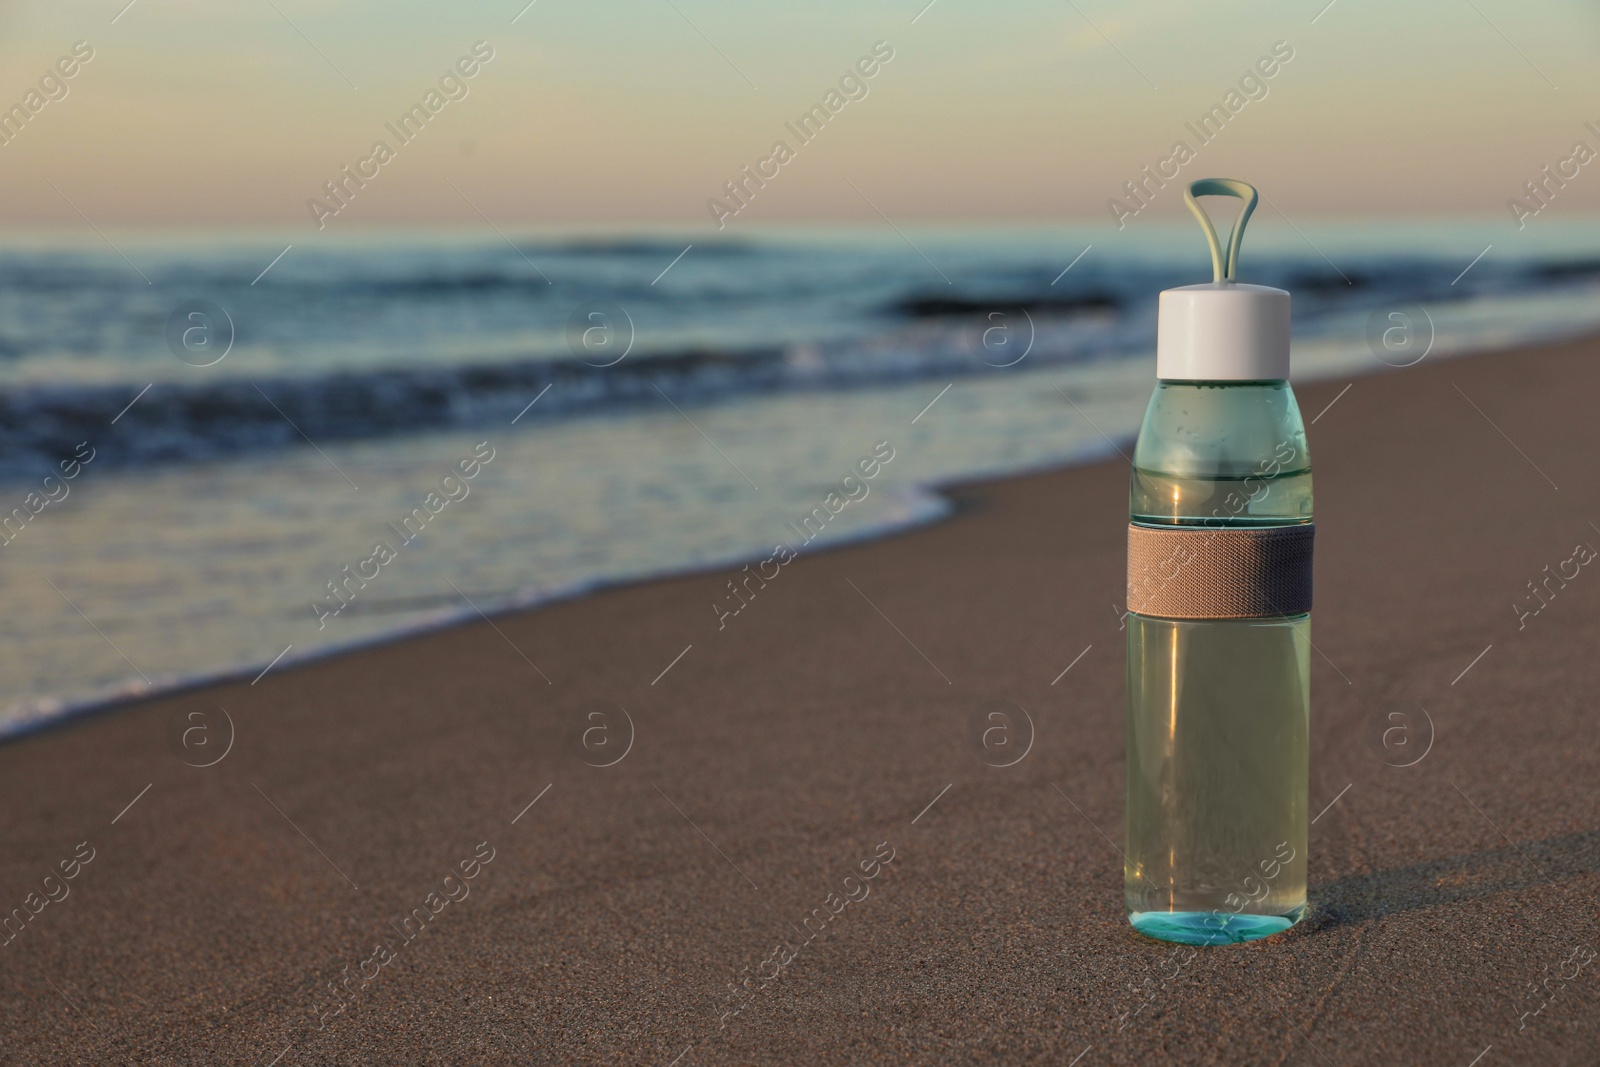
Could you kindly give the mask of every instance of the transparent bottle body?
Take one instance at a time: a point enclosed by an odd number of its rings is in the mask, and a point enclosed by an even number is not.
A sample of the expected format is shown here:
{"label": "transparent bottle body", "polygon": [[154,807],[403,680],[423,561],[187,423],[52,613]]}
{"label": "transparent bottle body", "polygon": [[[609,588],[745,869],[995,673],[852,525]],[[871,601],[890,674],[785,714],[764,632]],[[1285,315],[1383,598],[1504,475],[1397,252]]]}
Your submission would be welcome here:
{"label": "transparent bottle body", "polygon": [[[1310,618],[1306,615],[1240,620],[1176,620],[1128,614],[1126,904],[1131,924],[1151,937],[1194,944],[1219,944],[1269,936],[1297,922],[1305,914],[1308,781]],[[1162,382],[1151,399],[1136,447],[1130,490],[1130,517],[1139,525],[1258,528],[1311,522],[1311,467],[1299,408],[1287,382]]]}

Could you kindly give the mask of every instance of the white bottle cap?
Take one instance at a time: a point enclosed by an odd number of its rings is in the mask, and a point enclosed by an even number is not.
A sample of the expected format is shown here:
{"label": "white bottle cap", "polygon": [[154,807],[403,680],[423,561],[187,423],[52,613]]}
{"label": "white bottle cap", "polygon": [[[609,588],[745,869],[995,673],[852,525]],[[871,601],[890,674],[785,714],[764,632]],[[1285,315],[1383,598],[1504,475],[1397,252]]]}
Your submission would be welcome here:
{"label": "white bottle cap", "polygon": [[1167,380],[1284,380],[1290,376],[1290,294],[1282,289],[1223,281],[1164,290],[1159,297],[1157,353],[1157,377]]}
{"label": "white bottle cap", "polygon": [[[1244,228],[1258,201],[1258,192],[1246,182],[1229,179],[1203,179],[1192,182],[1185,194],[1186,204],[1202,225],[1209,244],[1214,271],[1213,282],[1161,291],[1158,309],[1157,372],[1160,379],[1197,381],[1284,380],[1290,376],[1290,293],[1276,288],[1237,283],[1235,275]],[[1245,201],[1224,250],[1211,222],[1195,198],[1204,195],[1232,195]]]}

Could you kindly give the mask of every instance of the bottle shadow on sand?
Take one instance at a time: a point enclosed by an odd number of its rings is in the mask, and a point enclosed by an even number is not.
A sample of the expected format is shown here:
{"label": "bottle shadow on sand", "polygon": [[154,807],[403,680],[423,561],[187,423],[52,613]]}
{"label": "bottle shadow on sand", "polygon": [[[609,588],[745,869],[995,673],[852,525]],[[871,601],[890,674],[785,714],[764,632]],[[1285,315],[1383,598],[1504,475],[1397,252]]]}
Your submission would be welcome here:
{"label": "bottle shadow on sand", "polygon": [[1573,879],[1600,871],[1600,829],[1437,859],[1405,867],[1352,876],[1312,885],[1312,908],[1301,928],[1302,935],[1432,907],[1468,902],[1546,884],[1558,886]]}

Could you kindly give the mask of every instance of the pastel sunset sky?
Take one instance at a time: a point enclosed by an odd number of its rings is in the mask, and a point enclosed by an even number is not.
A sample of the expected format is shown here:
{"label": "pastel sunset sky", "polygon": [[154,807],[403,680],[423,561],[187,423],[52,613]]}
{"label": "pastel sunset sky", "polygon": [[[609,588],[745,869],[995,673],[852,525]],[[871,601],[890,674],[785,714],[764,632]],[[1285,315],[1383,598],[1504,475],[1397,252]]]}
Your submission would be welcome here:
{"label": "pastel sunset sky", "polygon": [[[1198,152],[1179,180],[1218,174],[1248,176],[1290,215],[1505,214],[1507,199],[1583,140],[1600,150],[1600,75],[1600,7],[1582,0],[1108,0],[812,0],[803,4],[678,0],[344,0],[0,0],[0,108],[19,104],[76,41],[88,41],[95,55],[0,148],[1,215],[8,227],[81,225],[77,210],[103,226],[226,225],[315,227],[306,202],[382,139],[399,149],[340,214],[340,225],[480,222],[478,211],[504,225],[653,222],[713,226],[706,201],[783,139],[795,153],[739,217],[738,225],[888,217],[910,221],[1108,219],[1107,200],[1182,139]],[[404,147],[386,129],[481,39],[495,57]],[[1185,126],[1218,102],[1280,40],[1294,52],[1211,143],[1202,145]],[[894,54],[811,142],[802,145],[786,127],[823,98],[879,40]],[[1583,166],[1552,206],[1575,216],[1600,209],[1600,163]],[[1152,215],[1176,216],[1182,200],[1171,188],[1152,205]]]}

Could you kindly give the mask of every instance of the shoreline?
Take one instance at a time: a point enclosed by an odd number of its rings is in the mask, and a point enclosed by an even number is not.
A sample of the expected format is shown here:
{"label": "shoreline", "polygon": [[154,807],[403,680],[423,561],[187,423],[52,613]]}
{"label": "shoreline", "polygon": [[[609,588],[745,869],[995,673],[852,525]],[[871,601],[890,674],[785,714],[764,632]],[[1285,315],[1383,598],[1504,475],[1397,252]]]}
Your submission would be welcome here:
{"label": "shoreline", "polygon": [[[0,749],[19,740],[84,720],[162,699],[259,676],[266,671],[304,666],[489,620],[535,612],[612,591],[669,580],[709,575],[759,562],[770,549],[761,548],[708,563],[697,563],[618,578],[580,581],[537,593],[517,596],[489,606],[428,613],[396,628],[273,660],[263,660],[145,684],[129,680],[100,693],[76,699],[46,698],[12,707],[23,715],[0,725]],[[1136,433],[1102,439],[1101,446],[1086,449],[1073,459],[1024,465],[997,473],[986,473],[903,487],[912,497],[912,515],[837,536],[821,549],[806,548],[802,556],[900,536],[948,520],[958,513],[957,497],[963,492],[996,483],[1067,471],[1105,462],[1135,439]],[[1600,332],[1590,332],[1505,348],[1471,349],[1438,355],[1434,364],[1470,359],[1510,358],[1523,351],[1600,341]],[[1307,375],[1296,388],[1301,391],[1333,382],[1379,378],[1402,369],[1376,363],[1362,374],[1320,371]],[[55,703],[49,712],[35,709]]]}
{"label": "shoreline", "polygon": [[[472,607],[420,618],[396,629],[352,639],[273,661],[264,660],[149,685],[131,681],[112,688],[111,693],[61,702],[58,709],[0,724],[0,750],[14,741],[51,731],[55,727],[215,686],[263,676],[269,671],[304,666],[481,622],[543,610],[604,593],[662,581],[710,575],[759,561],[766,550],[755,550],[750,554],[733,554],[728,559],[609,580],[599,578],[493,604],[482,611]],[[804,549],[796,556],[809,556],[889,538],[945,521],[956,513],[956,506],[942,488],[912,487],[922,513],[882,525],[836,535],[825,547]],[[1062,470],[1101,461],[1102,457],[1088,456],[1080,462],[1047,465],[1026,473]],[[968,483],[952,482],[951,489]],[[990,479],[976,479],[974,485]]]}

